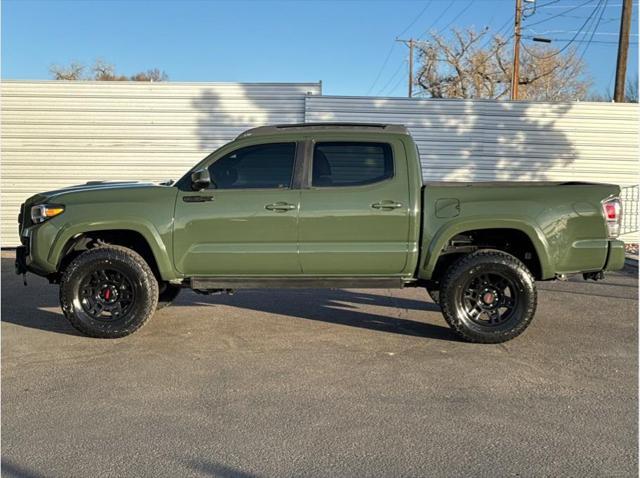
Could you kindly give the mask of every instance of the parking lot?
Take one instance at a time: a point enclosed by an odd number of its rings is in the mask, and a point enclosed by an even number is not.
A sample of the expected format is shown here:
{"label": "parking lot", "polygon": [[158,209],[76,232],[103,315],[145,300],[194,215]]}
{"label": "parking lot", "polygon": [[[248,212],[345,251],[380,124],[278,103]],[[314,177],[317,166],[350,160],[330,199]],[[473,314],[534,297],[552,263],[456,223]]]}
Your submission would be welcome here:
{"label": "parking lot", "polygon": [[67,324],[58,307],[57,288],[30,274],[28,288],[13,273],[12,253],[2,252],[2,474],[9,477],[178,476],[637,476],[637,328],[638,308],[637,269],[629,268],[599,284],[580,280],[539,284],[539,309],[532,326],[521,337],[502,345],[475,345],[457,341],[424,290],[361,290],[241,291],[232,296],[203,296],[184,291],[174,306],[161,311],[137,334],[120,340],[96,340],[79,335]]}

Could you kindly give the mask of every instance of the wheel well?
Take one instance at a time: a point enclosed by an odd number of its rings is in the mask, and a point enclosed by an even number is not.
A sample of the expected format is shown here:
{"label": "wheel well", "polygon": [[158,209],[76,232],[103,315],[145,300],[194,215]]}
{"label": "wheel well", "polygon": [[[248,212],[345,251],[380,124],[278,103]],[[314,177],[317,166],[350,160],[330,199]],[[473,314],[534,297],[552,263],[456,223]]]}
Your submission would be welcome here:
{"label": "wheel well", "polygon": [[78,256],[83,252],[92,248],[108,244],[126,247],[133,250],[142,256],[152,270],[156,278],[160,279],[159,269],[151,248],[146,240],[140,233],[130,230],[101,230],[83,233],[73,238],[65,245],[60,262],[59,272],[61,272]]}
{"label": "wheel well", "polygon": [[541,279],[542,271],[539,258],[532,241],[526,233],[516,229],[481,229],[467,231],[457,234],[449,240],[437,262],[432,276],[434,281],[438,281],[443,273],[455,260],[464,255],[479,249],[496,249],[509,253],[522,261],[536,279]]}

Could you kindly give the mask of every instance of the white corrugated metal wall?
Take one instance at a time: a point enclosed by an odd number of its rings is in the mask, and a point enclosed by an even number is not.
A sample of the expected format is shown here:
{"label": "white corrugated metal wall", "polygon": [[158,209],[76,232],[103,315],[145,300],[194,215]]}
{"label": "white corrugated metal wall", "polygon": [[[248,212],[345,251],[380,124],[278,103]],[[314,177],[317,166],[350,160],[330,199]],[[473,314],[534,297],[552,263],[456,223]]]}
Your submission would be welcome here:
{"label": "white corrugated metal wall", "polygon": [[[605,182],[626,186],[637,185],[639,180],[639,104],[502,102],[479,100],[432,100],[422,99],[320,96],[307,98],[305,122],[323,122],[328,121],[390,123],[404,124],[409,128],[419,147],[424,179],[428,181],[474,181],[497,180],[520,181],[544,180]],[[637,229],[637,218],[628,217],[626,222],[627,230]],[[638,242],[638,232],[622,237],[628,241]],[[625,191],[624,197],[633,198],[633,191]],[[628,211],[637,211],[636,203]]]}
{"label": "white corrugated metal wall", "polygon": [[310,122],[326,121],[392,123],[404,124],[409,128],[419,147],[424,179],[428,181],[508,180],[513,181],[552,180],[578,180],[608,182],[619,184],[638,184],[638,138],[639,114],[638,104],[586,103],[549,104],[543,103],[445,100],[324,96],[307,98],[305,121]]}
{"label": "white corrugated metal wall", "polygon": [[544,104],[540,103],[316,96],[321,94],[319,83],[291,84],[5,81],[0,84],[2,152],[1,230],[2,246],[17,245],[16,218],[19,204],[35,192],[98,179],[131,179],[154,180],[177,177],[205,155],[246,129],[263,124],[327,121],[403,123],[409,127],[420,148],[424,179],[430,180],[585,180],[629,185],[638,183],[638,105],[597,103]]}
{"label": "white corrugated metal wall", "polygon": [[168,83],[111,82],[3,81],[0,87],[2,154],[0,234],[3,248],[18,244],[16,219],[20,203],[34,193],[97,179],[119,180],[124,179],[157,180],[180,177],[190,167],[207,154],[249,128],[267,124],[304,122],[305,96],[321,94],[320,83],[249,84],[235,83]]}

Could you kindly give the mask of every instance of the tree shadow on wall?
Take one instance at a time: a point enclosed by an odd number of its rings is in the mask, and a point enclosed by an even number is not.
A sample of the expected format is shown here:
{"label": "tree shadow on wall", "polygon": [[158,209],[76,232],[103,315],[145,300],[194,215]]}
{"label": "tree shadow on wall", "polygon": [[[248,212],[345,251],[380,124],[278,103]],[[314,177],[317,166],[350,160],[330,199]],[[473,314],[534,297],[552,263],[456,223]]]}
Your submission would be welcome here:
{"label": "tree shadow on wall", "polygon": [[222,84],[206,88],[192,103],[199,115],[197,130],[198,142],[204,157],[248,129],[265,125],[299,123],[304,121],[304,97],[310,93],[310,85],[284,85],[276,86],[268,84],[260,85]]}
{"label": "tree shadow on wall", "polygon": [[565,119],[567,115],[577,104],[567,103],[556,104],[481,100],[457,100],[349,97],[340,106],[338,97],[332,97],[329,107],[319,96],[308,96],[307,85],[258,85],[223,84],[206,88],[192,103],[199,115],[197,130],[198,141],[203,157],[249,128],[265,125],[301,122],[305,120],[309,122],[335,121],[403,124],[409,128],[420,150],[424,179],[431,181],[546,181],[552,172],[566,180],[575,180],[571,167],[577,156],[576,147],[564,131],[572,124]]}
{"label": "tree shadow on wall", "polygon": [[570,103],[552,104],[479,100],[445,100],[389,98],[350,98],[349,108],[331,111],[320,105],[314,108],[314,99],[309,100],[307,120],[312,121],[360,121],[402,124],[408,127],[420,150],[424,178],[428,181],[537,181],[548,180],[552,171],[568,180],[574,180],[573,173],[569,168],[577,157],[576,147],[558,125],[573,107]]}

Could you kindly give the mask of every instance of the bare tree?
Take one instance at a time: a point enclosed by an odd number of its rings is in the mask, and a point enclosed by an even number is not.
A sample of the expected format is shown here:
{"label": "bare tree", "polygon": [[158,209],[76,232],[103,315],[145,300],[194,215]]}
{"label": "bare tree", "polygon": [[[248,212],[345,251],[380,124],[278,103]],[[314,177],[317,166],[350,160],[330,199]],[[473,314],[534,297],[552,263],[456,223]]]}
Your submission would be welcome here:
{"label": "bare tree", "polygon": [[[639,101],[638,84],[638,77],[637,75],[632,79],[628,79],[626,84],[625,91],[625,98],[624,102],[631,103],[636,103]],[[599,102],[613,102],[613,94],[611,90],[606,90],[602,93],[598,92],[591,92],[588,97],[588,101]]]}
{"label": "bare tree", "polygon": [[627,85],[625,91],[625,102],[632,102],[639,103],[639,78],[636,74],[635,78],[627,80]]}
{"label": "bare tree", "polygon": [[73,62],[68,66],[62,66],[55,64],[51,65],[49,69],[50,73],[55,80],[79,80],[83,78],[85,67],[84,65],[78,62]]}
{"label": "bare tree", "polygon": [[116,73],[114,65],[107,62],[102,59],[97,59],[90,68],[91,74],[87,76],[84,73],[87,68],[82,64],[78,62],[74,62],[67,66],[51,65],[50,72],[53,78],[57,80],[86,80],[109,81],[147,81],[151,82],[158,81],[168,81],[168,75],[162,70],[156,68],[136,73],[130,76],[122,75]]}
{"label": "bare tree", "polygon": [[129,79],[129,78],[123,75],[116,75],[114,65],[108,63],[102,59],[97,59],[91,69],[93,72],[93,80],[104,81],[125,81]]}
{"label": "bare tree", "polygon": [[168,81],[168,75],[163,71],[156,68],[154,69],[150,69],[144,72],[140,72],[136,74],[131,76],[130,79],[134,81],[149,81],[153,82],[162,81]]}
{"label": "bare tree", "polygon": [[[451,39],[433,33],[430,40],[419,44],[421,65],[416,78],[416,82],[428,96],[436,98],[486,98],[497,99],[506,98],[510,92],[512,68],[512,53],[508,41],[498,36],[490,37],[488,31],[477,32],[472,29],[459,30],[453,28]],[[553,48],[536,46],[524,48],[521,57],[520,86],[520,95],[522,99],[549,101],[562,101],[583,99],[586,95],[591,82],[586,74],[584,62],[571,51],[562,52]]]}

